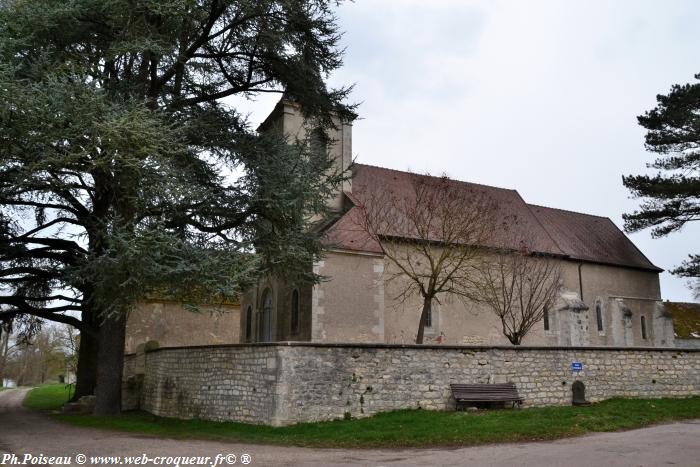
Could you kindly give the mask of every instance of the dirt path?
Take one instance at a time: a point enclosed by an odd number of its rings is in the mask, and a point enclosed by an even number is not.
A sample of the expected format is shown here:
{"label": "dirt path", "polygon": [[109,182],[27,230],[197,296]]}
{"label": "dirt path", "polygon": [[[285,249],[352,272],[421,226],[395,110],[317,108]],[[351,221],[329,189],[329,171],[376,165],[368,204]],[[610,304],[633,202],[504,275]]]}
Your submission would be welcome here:
{"label": "dirt path", "polygon": [[262,466],[434,466],[563,466],[567,467],[590,466],[656,466],[670,465],[700,467],[700,420],[659,426],[626,432],[597,434],[552,442],[506,444],[457,449],[363,450],[294,448],[221,442],[159,439],[116,432],[75,427],[52,420],[44,415],[21,408],[26,389],[0,391],[0,465],[2,465],[2,453],[16,453],[21,463],[25,454],[52,456],[71,456],[71,465],[77,465],[76,456],[81,453],[87,456],[86,465],[91,465],[90,456],[175,456],[211,456],[233,454],[237,457],[235,465],[241,465],[241,454],[249,454],[252,460],[249,465]]}

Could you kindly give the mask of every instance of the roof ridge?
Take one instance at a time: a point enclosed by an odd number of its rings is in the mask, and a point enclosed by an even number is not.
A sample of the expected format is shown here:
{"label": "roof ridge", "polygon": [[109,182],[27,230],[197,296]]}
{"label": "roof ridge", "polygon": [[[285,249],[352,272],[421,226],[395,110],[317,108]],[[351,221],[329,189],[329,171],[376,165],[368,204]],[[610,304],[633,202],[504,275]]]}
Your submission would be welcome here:
{"label": "roof ridge", "polygon": [[[468,181],[450,177],[448,176],[449,179],[456,182],[480,186],[517,193],[520,198],[529,208],[534,207],[554,210],[604,219],[612,221],[611,217],[595,214],[591,214],[586,212],[576,211],[537,204],[525,201],[516,189],[511,188],[507,188],[475,182]],[[370,164],[354,162],[352,165],[361,166],[393,172],[397,172],[403,174],[411,174],[423,177],[436,178],[440,178],[440,176],[419,173],[396,169]]]}
{"label": "roof ridge", "polygon": [[576,211],[565,209],[548,206],[540,205],[532,203],[525,203],[529,205],[527,206],[538,208],[550,209],[569,213],[589,216],[591,217],[595,217],[608,220],[612,222],[612,219],[608,216],[604,216],[596,214],[592,214],[584,212]]}
{"label": "roof ridge", "polygon": [[[486,195],[504,203],[503,210],[499,215],[522,217],[523,224],[520,228],[527,235],[536,236],[537,251],[557,255],[562,255],[565,259],[606,264],[658,272],[664,271],[654,264],[624,233],[609,217],[534,204],[527,203],[517,190],[497,187],[454,179],[449,179],[449,183],[461,190],[483,191]],[[401,187],[409,183],[412,175],[428,180],[437,180],[439,177],[354,162],[352,166],[353,176],[368,185],[366,189],[373,190],[382,185]]]}
{"label": "roof ridge", "polygon": [[530,204],[525,201],[516,189],[517,196],[518,195],[525,205],[528,211],[557,248],[562,254],[568,257],[570,256],[559,244],[552,235],[539,218],[532,210]]}
{"label": "roof ridge", "polygon": [[[397,172],[403,174],[410,174],[422,177],[433,178],[441,178],[437,175],[421,174],[423,173],[412,172],[405,170],[401,170],[390,168],[369,164],[364,164],[355,162],[353,165],[358,166],[362,166],[371,168],[384,170],[392,172]],[[454,182],[473,185],[494,189],[514,192],[518,193],[516,189],[502,187],[480,183],[463,180],[447,176],[450,180]]]}

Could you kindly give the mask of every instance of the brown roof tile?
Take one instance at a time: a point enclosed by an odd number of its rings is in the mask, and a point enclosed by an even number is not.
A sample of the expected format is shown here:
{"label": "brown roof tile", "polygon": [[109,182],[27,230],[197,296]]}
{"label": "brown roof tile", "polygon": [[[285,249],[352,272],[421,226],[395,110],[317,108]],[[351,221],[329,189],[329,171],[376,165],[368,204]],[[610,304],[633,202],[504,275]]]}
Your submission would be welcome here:
{"label": "brown roof tile", "polygon": [[[526,204],[517,191],[460,181],[453,181],[456,187],[485,195],[496,202],[498,209],[496,226],[517,219],[518,224],[516,237],[511,233],[506,236],[497,233],[489,247],[519,248],[519,245],[526,244],[535,251],[579,260],[626,266],[636,268],[659,271],[609,219]],[[360,164],[353,164],[352,193],[347,194],[352,206],[346,213],[327,229],[324,242],[327,247],[381,254],[381,247],[367,235],[359,225],[359,210],[354,205],[356,200],[369,192],[389,189],[395,193],[409,193],[411,189],[411,173]]]}
{"label": "brown roof tile", "polygon": [[624,266],[641,269],[661,271],[646,258],[640,251],[609,218],[581,213],[534,205],[528,206],[564,253],[571,258],[586,261]]}

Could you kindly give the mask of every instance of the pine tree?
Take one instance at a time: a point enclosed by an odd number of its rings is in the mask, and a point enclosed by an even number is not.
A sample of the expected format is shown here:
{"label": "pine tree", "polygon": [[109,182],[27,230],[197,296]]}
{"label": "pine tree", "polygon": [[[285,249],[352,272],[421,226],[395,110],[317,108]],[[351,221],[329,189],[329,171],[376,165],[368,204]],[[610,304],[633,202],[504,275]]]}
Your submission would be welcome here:
{"label": "pine tree", "polygon": [[[623,215],[626,230],[632,233],[652,226],[652,236],[658,238],[680,230],[686,223],[700,220],[700,83],[672,86],[668,95],[657,95],[657,107],[638,117],[639,124],[646,129],[645,144],[647,150],[660,156],[647,167],[659,170],[655,175],[632,175],[623,177],[623,183],[635,197],[644,198],[639,211]],[[700,291],[700,255],[692,254],[672,273],[696,280],[694,287]],[[694,76],[700,81],[700,73]]]}
{"label": "pine tree", "polygon": [[324,212],[324,200],[340,180],[326,157],[309,150],[305,143],[291,144],[280,135],[255,133],[246,118],[223,100],[229,96],[252,96],[264,92],[284,92],[304,103],[305,116],[328,126],[334,118],[353,119],[353,107],[344,103],[350,88],[328,89],[324,80],[341,63],[338,32],[331,2],[323,0],[136,0],[12,1],[0,2],[0,269],[0,319],[29,315],[74,325],[81,330],[76,397],[96,391],[96,413],[109,414],[119,411],[122,362],[126,316],[136,300],[152,292],[192,303],[233,298],[263,273],[276,272],[316,280],[303,266],[320,257],[320,241],[307,227],[308,216]]}

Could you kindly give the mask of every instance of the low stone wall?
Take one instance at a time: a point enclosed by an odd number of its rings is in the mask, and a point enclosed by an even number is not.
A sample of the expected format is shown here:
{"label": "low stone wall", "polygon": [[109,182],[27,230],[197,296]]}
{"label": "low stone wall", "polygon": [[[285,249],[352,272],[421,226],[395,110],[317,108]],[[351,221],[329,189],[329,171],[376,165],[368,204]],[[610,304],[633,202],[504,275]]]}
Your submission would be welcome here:
{"label": "low stone wall", "polygon": [[122,387],[122,410],[137,410],[141,408],[141,401],[143,393],[143,380],[145,372],[145,355],[142,349],[139,353],[132,353],[125,355],[124,360]]}
{"label": "low stone wall", "polygon": [[146,352],[141,408],[154,414],[168,417],[193,418],[222,421],[227,420],[255,423],[272,423],[275,418],[275,409],[278,396],[278,363],[280,357],[276,347],[244,346],[216,346],[212,347],[166,348]]}
{"label": "low stone wall", "polygon": [[[384,411],[407,408],[450,409],[455,406],[449,388],[449,383],[482,383],[515,382],[526,406],[567,405],[571,403],[571,384],[578,379],[586,383],[586,397],[593,402],[614,397],[681,397],[700,395],[700,352],[693,350],[636,348],[580,348],[366,345],[279,343],[267,344],[180,348],[162,348],[146,353],[141,408],[157,415],[172,417],[238,421],[276,425],[341,418],[345,416],[361,417]],[[582,362],[584,371],[573,373],[570,368],[572,362]]]}
{"label": "low stone wall", "polygon": [[686,349],[700,349],[700,339],[696,338],[682,339],[676,338],[674,342],[677,348]]}

